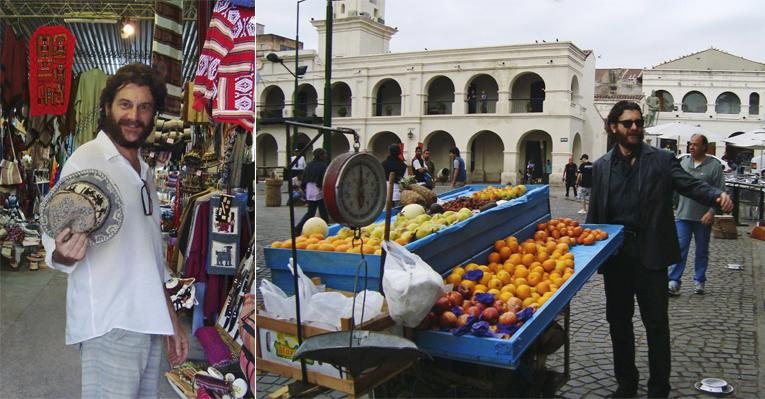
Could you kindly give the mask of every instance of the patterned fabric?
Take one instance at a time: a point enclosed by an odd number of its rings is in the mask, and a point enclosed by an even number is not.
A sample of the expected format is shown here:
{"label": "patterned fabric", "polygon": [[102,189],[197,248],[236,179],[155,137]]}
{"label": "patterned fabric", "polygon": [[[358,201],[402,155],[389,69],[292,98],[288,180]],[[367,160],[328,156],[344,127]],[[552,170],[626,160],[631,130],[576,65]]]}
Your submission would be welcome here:
{"label": "patterned fabric", "polygon": [[[99,107],[99,99],[102,91],[106,84],[108,77],[103,71],[94,68],[81,74],[80,75],[75,102],[75,136],[74,144],[69,149],[70,153],[77,147],[94,139],[98,131]],[[58,161],[63,165],[63,158]]]}
{"label": "patterned fabric", "polygon": [[183,82],[182,69],[183,43],[182,39],[183,17],[183,0],[156,0],[155,9],[156,7],[152,49],[152,70],[164,79],[168,93],[165,104],[165,109],[162,116],[169,118],[180,117],[181,113],[182,86]]}
{"label": "patterned fabric", "polygon": [[71,92],[72,70],[76,38],[65,26],[41,26],[32,34],[29,45],[30,53],[29,60],[30,72],[29,76],[30,94],[30,116],[46,115],[62,115],[66,113]]}
{"label": "patterned fabric", "polygon": [[204,48],[200,56],[195,79],[194,95],[195,99],[193,106],[198,111],[204,109],[206,102],[212,100],[212,116],[215,121],[237,124],[252,132],[254,123],[255,37],[255,24],[254,9],[234,6],[229,0],[217,0],[206,36]]}

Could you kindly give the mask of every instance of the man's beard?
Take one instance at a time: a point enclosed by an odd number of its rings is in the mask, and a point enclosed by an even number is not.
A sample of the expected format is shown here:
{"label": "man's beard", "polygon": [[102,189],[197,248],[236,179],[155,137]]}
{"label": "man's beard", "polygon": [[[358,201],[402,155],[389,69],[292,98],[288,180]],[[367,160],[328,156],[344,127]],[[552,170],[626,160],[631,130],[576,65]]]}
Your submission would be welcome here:
{"label": "man's beard", "polygon": [[[147,126],[143,124],[143,122],[137,120],[133,122],[123,119],[118,122],[111,115],[107,115],[105,121],[104,130],[106,133],[114,142],[122,147],[131,148],[141,148],[153,130],[154,125],[153,121]],[[139,139],[135,141],[130,141],[126,139],[122,132],[121,126],[135,123],[145,130]]]}
{"label": "man's beard", "polygon": [[[619,144],[629,150],[635,150],[639,148],[642,144],[644,137],[644,131],[640,130],[638,133],[632,134],[623,134],[618,132],[616,133],[617,139]],[[639,140],[636,144],[627,139],[631,136],[639,137]]]}

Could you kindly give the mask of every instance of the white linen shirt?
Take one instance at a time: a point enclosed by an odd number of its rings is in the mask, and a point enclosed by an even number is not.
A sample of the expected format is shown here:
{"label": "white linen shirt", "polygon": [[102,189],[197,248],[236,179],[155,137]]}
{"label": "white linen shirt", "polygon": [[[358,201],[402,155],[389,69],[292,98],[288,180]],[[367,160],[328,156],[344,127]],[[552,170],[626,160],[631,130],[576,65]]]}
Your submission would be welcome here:
{"label": "white linen shirt", "polygon": [[[122,201],[124,216],[123,223],[118,233],[108,241],[97,246],[89,246],[84,259],[69,267],[52,261],[52,255],[55,249],[55,240],[43,233],[42,242],[46,250],[46,262],[53,268],[68,274],[67,300],[66,345],[74,344],[103,335],[115,328],[148,334],[173,335],[173,330],[163,284],[170,276],[164,265],[164,253],[160,227],[160,211],[153,176],[145,162],[140,159],[140,177],[127,160],[122,156],[106,134],[101,130],[95,139],[80,146],[66,162],[61,173],[62,178],[77,171],[85,169],[96,169],[106,174],[119,190]],[[141,190],[143,183],[141,176],[148,182],[149,191],[153,204],[152,216],[145,215],[142,203]]]}

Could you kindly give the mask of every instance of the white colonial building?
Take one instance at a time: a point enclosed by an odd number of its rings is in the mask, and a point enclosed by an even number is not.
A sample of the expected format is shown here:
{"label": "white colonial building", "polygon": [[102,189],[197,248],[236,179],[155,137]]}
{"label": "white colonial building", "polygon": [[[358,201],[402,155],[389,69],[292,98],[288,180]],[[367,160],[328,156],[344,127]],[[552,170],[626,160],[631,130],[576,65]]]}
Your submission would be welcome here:
{"label": "white colonial building", "polygon": [[[765,64],[742,58],[716,49],[712,48],[663,63],[643,71],[642,80],[643,95],[648,96],[654,91],[660,102],[657,124],[678,121],[700,126],[710,131],[721,133],[728,137],[763,126],[765,119],[765,108],[761,105],[765,94]],[[718,144],[717,156],[721,156],[722,152]],[[683,152],[685,143],[679,143]]]}
{"label": "white colonial building", "polygon": [[[389,40],[398,31],[384,24],[384,0],[343,0],[335,3],[331,89],[333,126],[353,128],[360,133],[362,147],[384,160],[389,144],[403,142],[407,159],[412,157],[415,146],[420,142],[430,149],[437,169],[447,168],[449,147],[457,146],[466,162],[470,181],[476,182],[517,182],[528,160],[534,160],[539,167],[547,160],[552,160],[553,170],[552,182],[558,182],[568,157],[588,153],[592,157],[606,152],[606,141],[601,118],[593,105],[595,58],[592,51],[581,49],[569,42],[542,43],[399,53],[389,53]],[[258,113],[256,143],[258,169],[285,165],[287,154],[284,121],[288,117],[320,124],[324,101],[324,46],[325,21],[313,21],[319,33],[320,51],[304,50],[299,51],[299,65],[308,67],[295,94],[293,77],[281,64],[258,58]],[[348,151],[351,145],[346,137],[337,134],[332,141],[332,156]],[[276,53],[289,68],[295,68],[294,50]],[[297,141],[305,144],[309,136],[300,136]]]}

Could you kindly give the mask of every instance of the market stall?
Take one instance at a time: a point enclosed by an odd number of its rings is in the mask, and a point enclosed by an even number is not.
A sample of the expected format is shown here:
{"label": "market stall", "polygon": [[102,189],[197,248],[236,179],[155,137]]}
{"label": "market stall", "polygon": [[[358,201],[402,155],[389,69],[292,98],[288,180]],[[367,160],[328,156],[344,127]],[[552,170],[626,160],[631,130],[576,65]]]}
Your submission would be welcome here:
{"label": "market stall", "polygon": [[[489,266],[498,269],[499,254],[496,245],[514,240],[537,247],[549,231],[538,232],[549,223],[564,223],[551,218],[547,185],[496,187],[484,185],[470,185],[441,195],[436,199],[441,211],[411,213],[406,207],[369,217],[366,225],[350,229],[339,225],[329,226],[324,234],[303,234],[264,248],[265,262],[271,273],[271,281],[260,283],[270,291],[264,294],[266,305],[259,315],[258,368],[322,387],[339,390],[354,396],[375,389],[385,395],[406,394],[397,388],[397,381],[416,379],[425,374],[452,375],[463,384],[487,385],[486,379],[467,377],[466,369],[486,368],[509,371],[519,376],[516,383],[526,386],[541,386],[548,382],[547,392],[554,391],[568,378],[558,378],[555,386],[549,379],[543,358],[551,346],[541,344],[560,332],[551,328],[559,316],[564,318],[563,336],[568,338],[568,303],[603,262],[622,245],[621,226],[579,226],[569,219],[566,226],[550,229],[550,243],[554,249],[563,233],[568,262],[543,266],[559,267],[560,275],[552,267],[544,272],[545,280],[550,270],[551,280],[539,285],[539,294],[517,293],[518,297],[529,298],[515,309],[512,331],[503,333],[497,321],[466,313],[469,303],[487,292],[499,298],[500,288],[511,290],[510,284],[491,281],[494,291],[475,286],[478,280],[462,284],[464,269],[489,271]],[[325,307],[316,295],[299,295],[300,302],[309,301],[307,314],[298,330],[294,314],[299,309],[278,311],[272,305],[276,288],[285,300],[295,298],[297,274],[290,271],[290,258],[295,258],[304,276],[318,279],[326,288],[346,291],[352,297],[363,286],[385,294],[388,305],[402,302],[384,289],[385,276],[381,267],[391,255],[377,249],[380,234],[389,234],[392,241],[394,233],[399,237],[394,240],[419,261],[425,261],[441,282],[453,284],[451,293],[459,293],[459,301],[440,309],[441,297],[419,325],[403,322],[399,309],[387,308],[389,318],[378,318],[376,323],[359,327],[412,339],[419,351],[425,351],[433,360],[382,363],[362,380],[340,366],[314,361],[302,374],[298,355],[303,347],[298,331],[306,338],[334,331],[321,323],[328,319],[312,317],[311,309]],[[445,211],[456,204],[474,206],[463,211]],[[486,323],[480,333],[471,332],[480,321]],[[513,252],[507,247],[501,254],[506,260]],[[339,332],[353,328],[346,319]],[[444,316],[452,310],[463,315],[458,320],[457,315]],[[463,372],[452,373],[455,362]],[[524,253],[516,244],[517,257]],[[409,290],[425,290],[422,285]],[[510,278],[494,270],[501,278]],[[566,355],[565,364],[567,371],[569,359]]]}
{"label": "market stall", "polygon": [[[78,227],[66,206],[58,207],[57,215],[48,214],[49,191],[59,191],[62,171],[74,152],[98,138],[100,130],[112,133],[128,122],[107,115],[102,96],[110,77],[127,64],[150,65],[152,74],[163,83],[167,92],[162,112],[153,112],[142,133],[139,154],[149,167],[141,193],[144,215],[156,218],[162,236],[148,246],[162,247],[165,268],[172,277],[165,285],[178,313],[187,313],[192,322],[191,335],[204,350],[204,359],[195,359],[178,370],[171,385],[192,396],[201,385],[216,393],[225,392],[244,396],[248,389],[224,374],[219,376],[206,368],[214,363],[237,377],[245,377],[239,365],[239,318],[245,292],[250,290],[254,247],[254,154],[253,150],[255,29],[254,2],[241,0],[86,2],[81,1],[35,2],[12,0],[0,3],[0,82],[2,89],[0,125],[0,267],[9,271],[33,272],[46,267],[41,237],[61,230],[45,230],[54,218],[62,226]],[[98,216],[105,197],[86,197],[82,190],[68,194],[78,206],[90,208]],[[109,207],[120,208],[119,193],[109,193]],[[141,255],[147,248],[132,248]]]}

